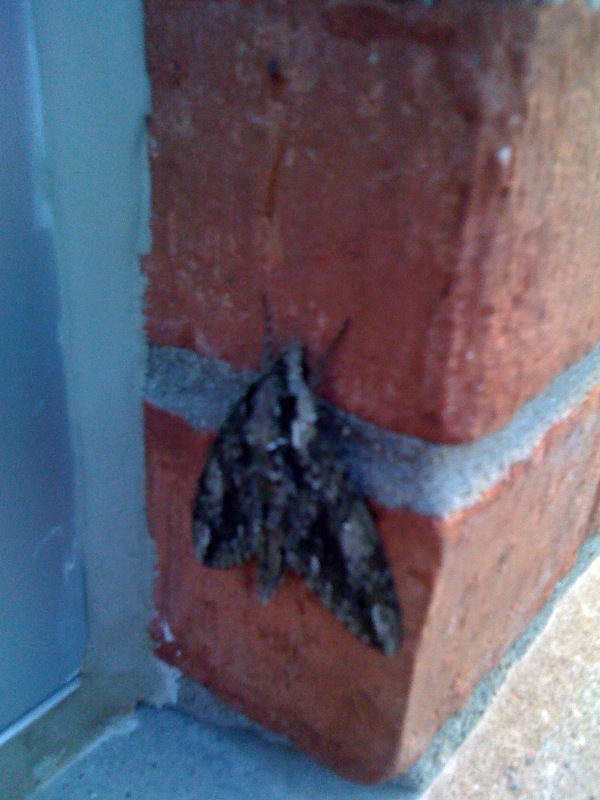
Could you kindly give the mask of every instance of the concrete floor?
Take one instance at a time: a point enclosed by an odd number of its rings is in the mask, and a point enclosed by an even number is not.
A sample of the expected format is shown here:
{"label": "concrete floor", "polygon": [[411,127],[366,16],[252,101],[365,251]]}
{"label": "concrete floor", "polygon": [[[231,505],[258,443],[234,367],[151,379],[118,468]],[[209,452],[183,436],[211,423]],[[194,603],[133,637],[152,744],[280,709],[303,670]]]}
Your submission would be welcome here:
{"label": "concrete floor", "polygon": [[299,752],[248,727],[203,722],[172,709],[139,708],[135,714],[116,723],[111,734],[35,793],[35,800],[223,800],[312,800],[360,800],[406,800],[420,796],[425,800],[453,800],[458,797],[473,800],[600,800],[600,558],[596,558],[562,595],[543,630],[521,660],[516,662],[479,722],[423,794],[402,787],[402,781],[377,787],[362,787],[343,781]]}
{"label": "concrete floor", "polygon": [[521,660],[512,666],[507,678],[476,727],[450,759],[442,772],[423,796],[423,800],[515,800],[600,800],[600,558],[597,557],[558,602],[545,628]]}
{"label": "concrete floor", "polygon": [[143,706],[131,719],[122,722],[122,735],[113,736],[66,769],[47,786],[34,795],[35,800],[209,800],[321,800],[355,800],[371,798],[395,800],[402,796],[394,786],[366,788],[346,782],[286,745],[275,743],[255,732],[202,724],[193,718],[169,709],[158,710]]}

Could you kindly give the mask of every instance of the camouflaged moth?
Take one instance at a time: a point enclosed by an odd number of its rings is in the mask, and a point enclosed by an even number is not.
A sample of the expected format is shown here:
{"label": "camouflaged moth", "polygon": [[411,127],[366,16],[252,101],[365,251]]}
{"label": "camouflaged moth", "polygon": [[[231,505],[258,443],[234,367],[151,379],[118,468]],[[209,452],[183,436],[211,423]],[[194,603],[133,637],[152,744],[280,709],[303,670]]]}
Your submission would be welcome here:
{"label": "camouflaged moth", "polygon": [[303,344],[296,340],[276,354],[269,353],[263,370],[236,404],[220,430],[200,479],[193,514],[193,535],[197,559],[209,567],[226,568],[257,557],[257,595],[263,603],[270,599],[282,582],[287,568],[300,575],[319,598],[356,637],[390,656],[401,640],[401,614],[392,576],[367,505],[352,484],[334,432],[323,412],[323,405],[313,391],[319,378],[309,372]]}

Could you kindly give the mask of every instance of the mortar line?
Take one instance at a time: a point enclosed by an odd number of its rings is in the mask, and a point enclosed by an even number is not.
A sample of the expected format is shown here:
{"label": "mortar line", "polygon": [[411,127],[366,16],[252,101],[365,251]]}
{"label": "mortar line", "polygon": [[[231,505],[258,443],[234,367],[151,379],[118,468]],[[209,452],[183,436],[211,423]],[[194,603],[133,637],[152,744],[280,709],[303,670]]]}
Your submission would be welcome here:
{"label": "mortar line", "polygon": [[[475,504],[482,495],[506,476],[513,465],[528,460],[541,440],[552,427],[569,416],[600,383],[600,343],[589,354],[554,378],[541,392],[521,407],[506,425],[492,433],[466,444],[441,444],[383,429],[345,412],[340,411],[321,400],[321,407],[330,425],[336,428],[352,478],[366,495],[393,509],[405,508],[420,514],[442,518]],[[225,362],[216,359],[200,358],[194,351],[162,345],[150,344],[145,400],[154,406],[182,418],[196,430],[219,430],[236,400],[242,395],[257,374],[247,370],[236,372]]]}

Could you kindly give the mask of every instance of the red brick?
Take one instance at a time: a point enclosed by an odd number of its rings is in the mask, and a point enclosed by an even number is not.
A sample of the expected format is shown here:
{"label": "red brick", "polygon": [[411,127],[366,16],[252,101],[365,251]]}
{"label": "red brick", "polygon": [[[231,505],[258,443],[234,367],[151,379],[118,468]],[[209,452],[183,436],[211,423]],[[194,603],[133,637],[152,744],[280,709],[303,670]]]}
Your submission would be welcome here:
{"label": "red brick", "polygon": [[427,10],[421,3],[326,3],[319,0],[299,0],[293,3],[192,0],[146,0],[148,57],[153,93],[152,121],[153,251],[146,263],[148,332],[154,342],[194,347],[200,354],[221,356],[237,366],[259,366],[262,350],[261,293],[268,295],[279,340],[301,335],[314,356],[320,354],[347,316],[353,321],[322,389],[334,403],[380,425],[439,441],[466,441],[498,427],[553,376],[588,351],[600,338],[600,277],[597,232],[600,227],[600,18],[580,3],[548,7],[469,0],[443,0]]}
{"label": "red brick", "polygon": [[[254,594],[254,564],[223,570],[209,570],[195,560],[191,540],[191,507],[198,477],[213,435],[195,433],[179,419],[147,406],[148,514],[159,557],[156,590],[157,617],[153,629],[162,657],[216,692],[251,717],[284,734],[318,760],[350,778],[367,782],[379,781],[403,771],[424,751],[438,727],[467,700],[477,682],[496,664],[506,647],[520,634],[573,562],[579,544],[597,525],[595,503],[600,477],[600,387],[578,409],[548,432],[527,462],[516,464],[507,476],[471,507],[443,519],[378,507],[374,509],[382,540],[392,567],[405,615],[406,638],[399,652],[389,659],[357,641],[294,575],[288,575],[278,593],[263,607]],[[172,635],[164,637],[165,621]]]}
{"label": "red brick", "polygon": [[[420,3],[243,2],[239,0],[146,0],[149,63],[155,103],[152,122],[153,252],[146,262],[148,330],[152,342],[194,347],[201,355],[221,356],[236,366],[259,366],[263,348],[262,293],[268,296],[278,342],[301,335],[316,359],[348,316],[352,323],[326,374],[322,392],[334,403],[380,425],[440,441],[466,441],[500,426],[523,403],[600,339],[600,272],[597,268],[600,126],[600,24],[598,15],[577,4],[546,8],[489,2],[443,0],[428,10]],[[546,435],[534,453],[471,507],[443,519],[373,507],[406,615],[406,639],[399,653],[389,660],[356,641],[295,577],[290,575],[270,603],[262,607],[254,596],[254,564],[224,571],[208,570],[194,559],[191,541],[191,502],[213,433],[199,434],[163,412],[147,408],[148,511],[159,556],[154,631],[164,658],[341,773],[360,780],[376,782],[407,768],[524,627],[571,564],[580,541],[599,526],[600,390]]]}

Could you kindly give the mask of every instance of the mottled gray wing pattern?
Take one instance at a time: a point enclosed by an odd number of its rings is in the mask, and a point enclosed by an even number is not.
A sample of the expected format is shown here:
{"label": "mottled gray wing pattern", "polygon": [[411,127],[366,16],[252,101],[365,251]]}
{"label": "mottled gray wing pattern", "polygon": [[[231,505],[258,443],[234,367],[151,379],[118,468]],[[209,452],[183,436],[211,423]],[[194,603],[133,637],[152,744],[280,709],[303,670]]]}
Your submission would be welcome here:
{"label": "mottled gray wing pattern", "polygon": [[401,613],[395,591],[393,579],[367,505],[354,490],[334,436],[319,413],[317,401],[309,386],[303,346],[294,342],[274,358],[235,406],[218,434],[200,480],[194,509],[193,532],[197,557],[208,566],[224,568],[244,562],[252,556],[257,556],[257,593],[264,603],[275,593],[288,567],[300,575],[328,608],[361,640],[389,655],[394,652],[401,638]]}

